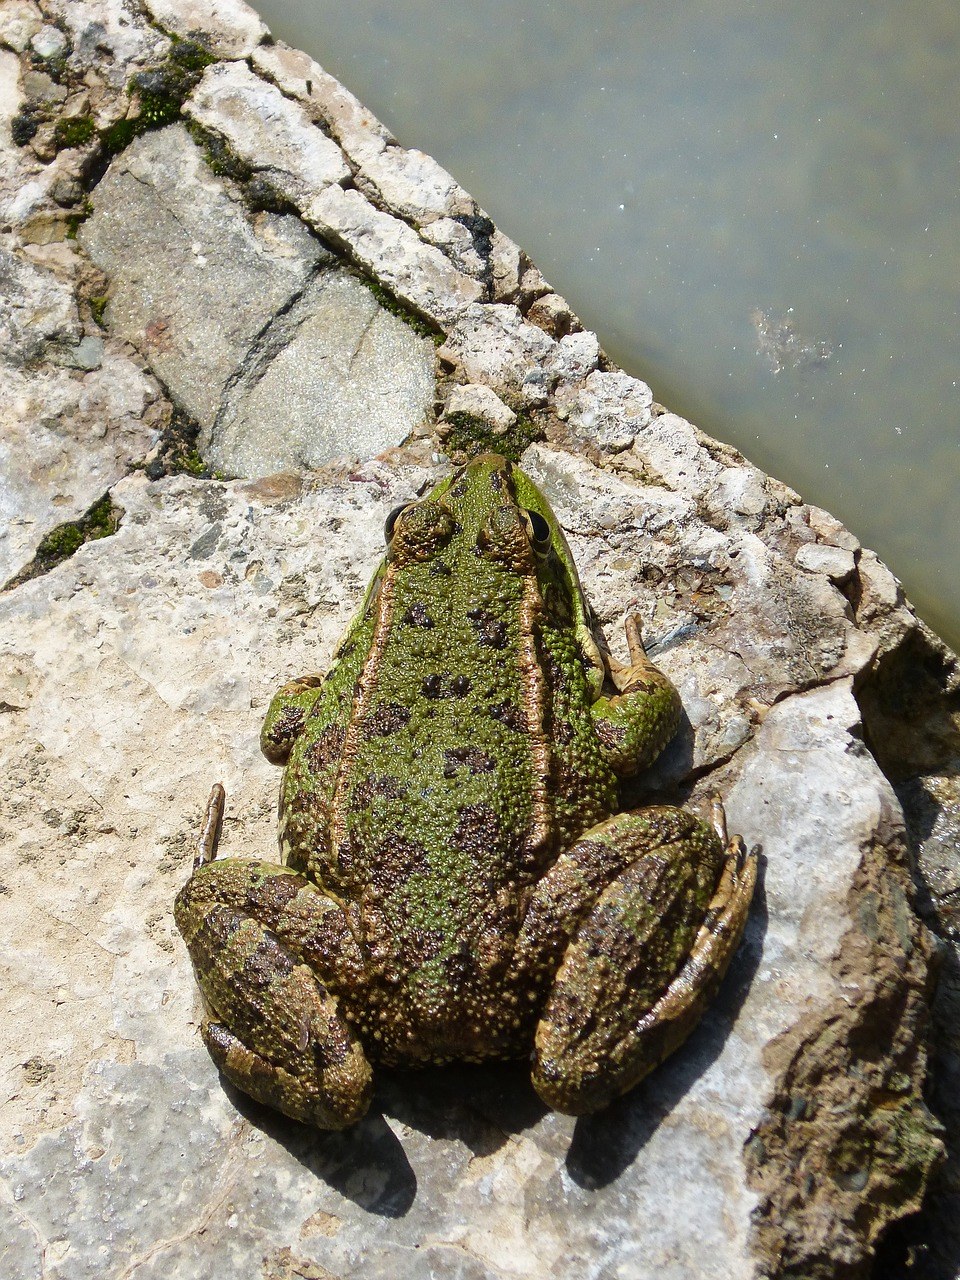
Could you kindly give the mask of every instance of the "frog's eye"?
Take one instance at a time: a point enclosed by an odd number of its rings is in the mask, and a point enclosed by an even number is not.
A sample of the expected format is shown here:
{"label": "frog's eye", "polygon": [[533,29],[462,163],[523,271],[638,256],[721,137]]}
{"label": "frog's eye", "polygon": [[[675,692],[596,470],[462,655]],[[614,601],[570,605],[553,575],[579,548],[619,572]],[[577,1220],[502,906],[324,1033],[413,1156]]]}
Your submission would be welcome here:
{"label": "frog's eye", "polygon": [[543,552],[549,548],[551,540],[551,530],[548,522],[541,514],[533,510],[525,509],[523,513],[531,541],[536,551]]}
{"label": "frog's eye", "polygon": [[387,544],[392,540],[396,523],[400,515],[415,504],[412,502],[406,502],[392,509],[386,518],[384,525],[384,537]]}

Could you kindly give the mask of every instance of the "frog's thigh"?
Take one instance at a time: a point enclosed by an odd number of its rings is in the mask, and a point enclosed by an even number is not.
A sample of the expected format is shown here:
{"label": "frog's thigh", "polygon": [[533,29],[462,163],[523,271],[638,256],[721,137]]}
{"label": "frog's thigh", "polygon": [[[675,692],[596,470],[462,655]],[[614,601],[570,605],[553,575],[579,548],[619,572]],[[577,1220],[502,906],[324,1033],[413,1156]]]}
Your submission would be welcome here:
{"label": "frog's thigh", "polygon": [[335,1130],[358,1121],[369,1105],[373,1075],[358,1039],[339,1011],[336,998],[325,984],[350,983],[353,960],[346,922],[340,907],[304,878],[272,863],[226,858],[198,868],[176,899],[175,920],[190,952],[206,1011],[201,1033],[217,1066],[240,1090],[298,1120]]}
{"label": "frog's thigh", "polygon": [[260,742],[262,752],[273,764],[284,764],[288,758],[293,742],[302,729],[306,718],[320,694],[324,683],[324,677],[317,675],[308,675],[287,683],[274,695],[268,708],[261,731]]}
{"label": "frog's thigh", "polygon": [[[686,811],[664,807],[619,816],[600,825],[573,846],[550,873],[569,886],[570,873],[560,865],[586,847],[606,846],[611,867],[622,867],[581,913],[552,985],[536,1033],[532,1077],[538,1092],[555,1109],[576,1115],[599,1109],[637,1083],[683,1041],[715,994],[742,935],[756,879],[756,858],[745,855],[738,837],[725,850],[713,829]],[[550,875],[544,883],[547,898],[551,897]],[[624,865],[625,853],[634,856]]]}

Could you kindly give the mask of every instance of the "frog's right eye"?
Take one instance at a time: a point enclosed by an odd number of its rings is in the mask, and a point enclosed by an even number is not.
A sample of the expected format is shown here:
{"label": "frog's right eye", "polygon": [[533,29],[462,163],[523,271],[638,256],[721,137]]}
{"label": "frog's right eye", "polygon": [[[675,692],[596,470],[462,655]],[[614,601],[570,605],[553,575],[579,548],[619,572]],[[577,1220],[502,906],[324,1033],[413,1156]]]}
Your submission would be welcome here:
{"label": "frog's right eye", "polygon": [[413,505],[413,502],[406,502],[392,509],[386,518],[384,525],[384,537],[387,544],[392,540],[396,523],[400,515]]}
{"label": "frog's right eye", "polygon": [[537,551],[543,552],[549,549],[551,542],[551,530],[548,522],[540,513],[526,508],[522,513],[525,519],[532,544]]}

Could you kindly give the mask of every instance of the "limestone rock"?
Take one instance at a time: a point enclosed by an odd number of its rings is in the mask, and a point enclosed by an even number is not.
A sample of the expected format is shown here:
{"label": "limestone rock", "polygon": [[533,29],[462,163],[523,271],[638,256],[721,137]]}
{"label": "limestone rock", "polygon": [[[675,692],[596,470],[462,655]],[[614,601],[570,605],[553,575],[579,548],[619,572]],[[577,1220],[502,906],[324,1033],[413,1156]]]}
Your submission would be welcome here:
{"label": "limestone rock", "polygon": [[165,29],[187,39],[199,31],[205,37],[205,41],[213,51],[227,58],[242,58],[248,56],[268,33],[267,27],[251,7],[240,0],[145,0],[147,8],[154,19]]}
{"label": "limestone rock", "polygon": [[122,355],[118,343],[91,336],[84,337],[72,289],[53,273],[0,249],[0,587],[31,561],[45,535],[57,525],[78,518],[146,453],[155,434],[147,411],[159,395],[156,385]]}
{"label": "limestone rock", "polygon": [[183,126],[176,125],[136,140],[113,164],[94,194],[94,215],[82,226],[79,240],[94,262],[112,278],[107,318],[112,330],[136,346],[185,410],[206,428],[212,427],[225,387],[272,316],[299,296],[323,253],[295,218],[269,215],[255,228],[207,167]]}
{"label": "limestone rock", "polygon": [[352,94],[306,54],[280,42],[270,45],[260,45],[252,55],[252,64],[259,74],[276,84],[284,93],[305,103],[312,116],[322,124],[340,145],[350,164],[359,167],[395,140],[382,123]]}
{"label": "limestone rock", "polygon": [[381,307],[369,290],[345,271],[295,217],[261,214],[252,221],[234,195],[209,170],[182,125],[137,139],[114,163],[96,190],[93,215],[82,229],[81,243],[112,281],[107,317],[112,328],[140,350],[177,403],[201,425],[208,461],[227,474],[254,476],[321,462],[337,454],[372,453],[402,441],[430,413],[433,397],[433,345]]}
{"label": "limestone rock", "polygon": [[[116,1273],[144,1253],[168,1274],[201,1275],[225,1255],[239,1272],[292,1247],[298,1264],[344,1275],[359,1251],[376,1258],[380,1273],[426,1276],[467,1255],[477,1276],[548,1276],[569,1256],[572,1218],[585,1273],[599,1274],[612,1258],[623,1275],[752,1275],[751,1214],[758,1206],[776,1224],[776,1187],[786,1186],[819,1225],[802,1248],[826,1256],[837,1231],[855,1254],[859,1196],[846,1191],[838,1214],[828,1179],[860,1178],[829,1146],[838,1122],[810,1096],[804,1122],[815,1184],[805,1199],[784,1172],[769,1105],[795,1054],[771,1071],[768,1046],[840,1009],[870,1018],[885,996],[870,978],[887,954],[907,962],[889,978],[914,1017],[923,1005],[924,948],[903,896],[908,882],[902,863],[877,864],[877,849],[901,848],[893,792],[860,744],[858,711],[845,679],[779,701],[728,766],[722,779],[732,822],[765,849],[765,886],[734,969],[699,1030],[668,1065],[606,1114],[579,1122],[542,1111],[519,1067],[383,1077],[374,1115],[352,1133],[324,1139],[245,1105],[240,1117],[199,1045],[183,1035],[198,1007],[185,955],[172,930],[169,902],[190,867],[190,841],[210,780],[223,778],[231,800],[223,852],[264,854],[273,846],[276,773],[256,756],[256,724],[276,683],[324,664],[380,550],[380,525],[387,509],[431,480],[426,469],[380,463],[355,472],[329,471],[310,482],[217,483],[132,477],[113,488],[125,515],[120,531],[5,599],[2,700],[21,709],[0,718],[5,766],[17,783],[2,793],[17,809],[0,817],[13,836],[0,875],[13,892],[0,900],[16,999],[3,1056],[21,1062],[13,1104],[2,1116],[9,1151],[0,1167],[21,1191],[4,1208],[24,1264],[31,1267],[37,1240],[63,1240],[63,1262],[47,1262],[51,1278],[102,1275],[99,1222],[109,1216]],[[583,461],[541,449],[524,460],[531,471],[562,477],[571,541],[592,599],[625,598],[636,575],[602,501],[581,504],[592,485],[600,499],[610,478]],[[879,1089],[916,1076],[918,1042],[906,1036],[893,1058],[884,1055],[885,1022],[845,1066]],[[858,914],[856,886],[868,871],[888,896],[902,937]],[[58,966],[32,983],[50,912],[58,920]],[[928,1133],[916,1093],[906,1088],[889,1123]],[[936,1145],[929,1134],[899,1175],[915,1180]],[[157,1197],[156,1181],[190,1188],[189,1194]],[[737,716],[735,697],[717,696],[720,718]],[[61,1176],[77,1157],[88,1171],[82,1179]],[[858,1100],[857,1123],[869,1126],[873,1112]],[[366,1167],[380,1170],[375,1189],[364,1190]],[[857,966],[838,965],[845,947],[860,956]],[[763,1161],[751,1135],[769,1131]],[[229,1166],[229,1207],[217,1191]],[[872,1230],[894,1212],[886,1199]],[[889,1160],[866,1177],[890,1176]],[[817,874],[826,852],[831,874]]]}
{"label": "limestone rock", "polygon": [[432,342],[383,309],[369,289],[351,274],[329,270],[318,273],[297,303],[270,327],[269,338],[232,386],[228,402],[218,419],[207,455],[214,466],[231,475],[264,476],[283,470],[316,467],[335,457],[347,455],[372,456],[400,442],[432,416],[435,387]]}
{"label": "limestone rock", "polygon": [[476,419],[490,427],[496,433],[504,433],[517,422],[517,415],[487,386],[475,384],[466,384],[452,388],[444,408],[444,416],[451,420],[460,414]]}
{"label": "limestone rock", "polygon": [[418,150],[388,146],[369,155],[362,163],[357,173],[357,185],[365,193],[384,203],[395,215],[429,225],[436,218],[472,214],[475,208],[473,200],[433,158]]}
{"label": "limestone rock", "polygon": [[[558,412],[569,424],[580,439],[594,441],[601,448],[614,453],[629,448],[636,436],[651,421],[652,392],[647,385],[624,373],[593,371],[580,386],[576,384],[558,399]],[[584,338],[583,333],[563,340],[567,344]]]}
{"label": "limestone rock", "polygon": [[235,154],[268,180],[281,195],[300,207],[330,184],[343,182],[351,175],[338,146],[317,129],[302,108],[240,63],[219,64],[209,67],[183,108],[190,117],[224,138]]}
{"label": "limestone rock", "polygon": [[468,380],[489,385],[503,398],[530,407],[545,404],[557,375],[549,367],[548,359],[555,346],[554,341],[540,329],[524,322],[515,308],[505,304],[476,304],[461,311],[449,333],[439,355],[460,366]]}
{"label": "limestone rock", "polygon": [[478,282],[461,274],[442,252],[420,238],[414,230],[394,217],[377,209],[358,191],[329,187],[305,207],[304,216],[308,223],[345,250],[354,261],[379,280],[402,301],[440,326],[450,324],[465,307],[481,296],[482,288]]}

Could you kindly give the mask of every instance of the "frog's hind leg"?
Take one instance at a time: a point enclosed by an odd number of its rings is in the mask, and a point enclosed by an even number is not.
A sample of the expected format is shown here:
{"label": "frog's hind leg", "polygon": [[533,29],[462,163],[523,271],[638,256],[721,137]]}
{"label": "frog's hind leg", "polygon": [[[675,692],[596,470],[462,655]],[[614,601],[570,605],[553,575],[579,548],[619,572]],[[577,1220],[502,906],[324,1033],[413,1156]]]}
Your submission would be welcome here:
{"label": "frog's hind leg", "polygon": [[536,1031],[532,1076],[537,1092],[555,1109],[576,1115],[597,1110],[635,1085],[683,1042],[716,992],[742,936],[756,880],[756,856],[747,854],[739,837],[727,842],[720,806],[715,807],[716,830],[684,810],[662,806],[620,815],[594,828],[561,857],[539,886],[523,929],[535,935],[566,933],[565,946]]}
{"label": "frog's hind leg", "polygon": [[341,908],[304,877],[275,864],[251,860],[226,859],[199,866],[176,899],[175,920],[189,950],[206,1009],[201,1031],[213,1059],[226,1077],[242,1091],[298,1120],[335,1130],[354,1123],[366,1112],[372,1089],[372,1072],[357,1037],[343,1016],[329,983],[344,986],[357,979],[350,967],[360,963]]}

